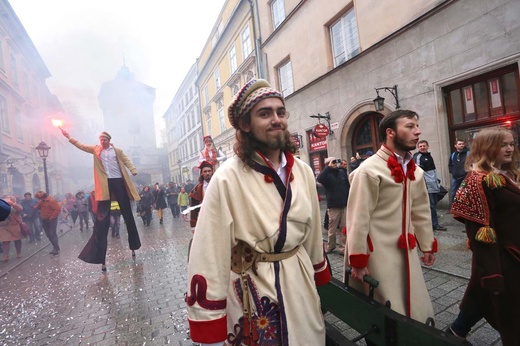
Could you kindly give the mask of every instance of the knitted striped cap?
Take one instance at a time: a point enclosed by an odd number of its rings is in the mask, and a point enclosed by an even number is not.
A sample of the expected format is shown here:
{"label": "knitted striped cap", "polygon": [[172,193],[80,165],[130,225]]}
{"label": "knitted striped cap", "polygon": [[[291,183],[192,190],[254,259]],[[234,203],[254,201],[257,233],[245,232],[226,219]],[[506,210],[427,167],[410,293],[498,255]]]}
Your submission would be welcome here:
{"label": "knitted striped cap", "polygon": [[280,92],[272,88],[270,84],[265,80],[261,79],[257,80],[253,79],[246,83],[234,97],[228,108],[228,115],[230,123],[235,129],[239,129],[239,119],[249,112],[259,102],[264,99],[273,97],[278,98],[285,104],[283,96]]}

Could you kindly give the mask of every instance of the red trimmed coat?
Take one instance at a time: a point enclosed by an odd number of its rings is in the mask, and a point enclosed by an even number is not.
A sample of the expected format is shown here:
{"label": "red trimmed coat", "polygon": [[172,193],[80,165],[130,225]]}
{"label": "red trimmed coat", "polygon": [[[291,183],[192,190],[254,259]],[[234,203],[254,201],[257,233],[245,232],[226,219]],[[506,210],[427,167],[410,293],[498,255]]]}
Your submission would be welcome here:
{"label": "red trimmed coat", "polygon": [[[424,279],[418,255],[419,249],[425,252],[437,252],[437,243],[434,238],[429,205],[429,199],[423,177],[423,171],[411,160],[408,166],[406,178],[392,151],[383,145],[376,154],[364,161],[350,176],[351,187],[347,207],[347,250],[345,258],[346,264],[358,268],[368,267],[369,272],[381,284],[375,290],[374,298],[382,304],[390,301],[392,310],[423,323],[430,317],[434,317],[433,308]],[[364,287],[356,280],[350,280],[350,285],[361,291]]]}
{"label": "red trimmed coat", "polygon": [[[282,252],[288,252],[299,246],[298,252],[291,257],[278,262],[259,262],[256,274],[251,268],[246,272],[252,307],[254,312],[253,325],[259,345],[273,344],[306,345],[313,346],[325,344],[325,327],[316,285],[326,284],[330,279],[330,272],[323,251],[320,211],[316,191],[314,174],[308,165],[288,154],[288,167],[293,169],[286,182],[291,186],[290,205],[286,214],[286,232],[280,232],[280,223],[284,202],[271,176],[264,175],[248,167],[236,157],[227,160],[214,174],[206,192],[195,232],[189,260],[187,306],[191,338],[194,342],[213,343],[225,340],[231,345],[241,345],[244,341],[242,334],[245,324],[242,308],[242,288],[240,276],[230,270],[232,249],[240,240],[261,253],[273,253],[280,237],[284,237]],[[265,168],[267,164],[256,154],[255,161]]]}

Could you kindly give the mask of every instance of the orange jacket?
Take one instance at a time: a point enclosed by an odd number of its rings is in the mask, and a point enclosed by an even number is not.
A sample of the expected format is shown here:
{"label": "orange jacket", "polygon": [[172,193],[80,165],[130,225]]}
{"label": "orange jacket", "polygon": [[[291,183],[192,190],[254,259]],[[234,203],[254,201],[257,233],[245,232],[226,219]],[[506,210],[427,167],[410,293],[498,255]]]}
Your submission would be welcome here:
{"label": "orange jacket", "polygon": [[49,196],[45,198],[41,199],[35,207],[36,209],[40,210],[40,216],[42,220],[49,220],[54,219],[58,217],[61,211],[61,207],[60,205],[56,200]]}

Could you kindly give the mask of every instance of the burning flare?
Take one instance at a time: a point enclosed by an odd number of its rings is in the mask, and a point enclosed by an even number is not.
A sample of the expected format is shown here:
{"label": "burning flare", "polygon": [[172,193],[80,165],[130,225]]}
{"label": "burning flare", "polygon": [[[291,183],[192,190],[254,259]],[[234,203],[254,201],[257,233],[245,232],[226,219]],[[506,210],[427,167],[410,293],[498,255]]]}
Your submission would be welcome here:
{"label": "burning flare", "polygon": [[53,126],[57,127],[61,129],[61,128],[63,125],[63,121],[59,119],[51,119],[51,121],[53,125]]}

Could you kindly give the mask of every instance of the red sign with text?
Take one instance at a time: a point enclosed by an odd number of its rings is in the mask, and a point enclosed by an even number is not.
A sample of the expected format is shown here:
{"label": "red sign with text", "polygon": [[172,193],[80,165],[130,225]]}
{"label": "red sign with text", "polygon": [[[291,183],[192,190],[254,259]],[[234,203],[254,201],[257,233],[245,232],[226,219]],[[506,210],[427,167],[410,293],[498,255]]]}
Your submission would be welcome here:
{"label": "red sign with text", "polygon": [[326,138],[329,134],[329,130],[327,126],[323,124],[317,124],[314,129],[313,132],[316,137],[321,138]]}
{"label": "red sign with text", "polygon": [[326,139],[320,138],[314,135],[313,132],[315,131],[307,131],[309,142],[309,147],[310,145],[309,151],[311,152],[325,150],[327,149],[327,143]]}

